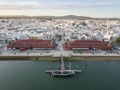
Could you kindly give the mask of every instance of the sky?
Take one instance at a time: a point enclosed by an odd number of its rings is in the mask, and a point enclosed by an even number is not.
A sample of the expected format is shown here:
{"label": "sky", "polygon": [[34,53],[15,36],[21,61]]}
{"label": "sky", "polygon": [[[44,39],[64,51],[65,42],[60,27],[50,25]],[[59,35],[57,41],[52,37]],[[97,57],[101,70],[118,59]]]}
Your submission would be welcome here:
{"label": "sky", "polygon": [[120,18],[120,0],[0,0],[0,15],[19,15],[36,16],[57,16],[72,15],[85,16],[96,17],[103,18],[101,17],[107,18],[105,17],[112,18]]}

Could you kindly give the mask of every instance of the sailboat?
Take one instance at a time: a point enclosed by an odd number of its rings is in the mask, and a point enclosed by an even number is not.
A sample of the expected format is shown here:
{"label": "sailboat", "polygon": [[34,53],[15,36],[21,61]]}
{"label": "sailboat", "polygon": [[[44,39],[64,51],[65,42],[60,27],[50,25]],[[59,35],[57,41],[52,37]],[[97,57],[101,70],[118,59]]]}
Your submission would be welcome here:
{"label": "sailboat", "polygon": [[62,69],[58,70],[45,70],[45,72],[50,73],[54,76],[61,76],[61,77],[74,75],[76,73],[82,72],[82,70],[71,70],[71,62],[70,64],[70,68],[69,69],[65,69],[64,60],[63,59],[63,55],[61,55],[61,59],[59,60],[61,60],[61,64],[60,68]]}

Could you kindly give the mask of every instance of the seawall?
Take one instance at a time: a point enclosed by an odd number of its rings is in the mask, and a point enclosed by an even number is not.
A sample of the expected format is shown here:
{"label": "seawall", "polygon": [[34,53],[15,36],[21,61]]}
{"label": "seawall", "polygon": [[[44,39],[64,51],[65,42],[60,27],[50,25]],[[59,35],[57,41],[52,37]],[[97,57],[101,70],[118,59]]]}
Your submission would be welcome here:
{"label": "seawall", "polygon": [[[103,55],[104,56],[100,55],[102,56],[98,55],[78,55],[80,56],[76,55],[71,55],[73,56],[63,56],[64,58],[64,60],[79,60],[77,61],[82,60],[83,61],[84,60],[88,61],[92,61],[96,60],[94,61],[107,60],[120,60],[120,56],[118,55],[105,55],[107,56]],[[17,56],[9,56],[5,55],[7,56],[0,56],[0,60],[29,60],[38,61],[42,61],[46,60],[44,61],[51,60],[60,60],[60,56],[51,56],[53,55],[47,56],[33,56],[35,55],[31,56],[32,55],[28,56],[30,55],[19,56],[15,55]]]}

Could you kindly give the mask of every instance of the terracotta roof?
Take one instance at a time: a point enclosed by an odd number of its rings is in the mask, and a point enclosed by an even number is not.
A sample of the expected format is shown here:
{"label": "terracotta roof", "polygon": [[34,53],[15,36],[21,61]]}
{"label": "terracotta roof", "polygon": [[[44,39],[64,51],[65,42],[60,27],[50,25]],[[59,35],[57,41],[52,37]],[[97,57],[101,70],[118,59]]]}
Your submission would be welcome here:
{"label": "terracotta roof", "polygon": [[73,45],[108,45],[108,43],[107,42],[99,41],[87,40],[77,40],[75,41],[74,41],[70,44]]}
{"label": "terracotta roof", "polygon": [[48,44],[52,41],[48,40],[19,40],[12,43],[16,44]]}

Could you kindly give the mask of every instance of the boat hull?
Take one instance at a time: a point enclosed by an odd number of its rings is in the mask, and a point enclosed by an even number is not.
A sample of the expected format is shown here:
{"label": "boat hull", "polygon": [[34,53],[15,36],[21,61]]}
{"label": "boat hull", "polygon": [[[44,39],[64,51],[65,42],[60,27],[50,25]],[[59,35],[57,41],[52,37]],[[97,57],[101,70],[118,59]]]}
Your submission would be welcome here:
{"label": "boat hull", "polygon": [[51,75],[56,76],[63,77],[67,76],[71,76],[75,74],[75,72],[73,71],[69,71],[71,70],[67,71],[67,70],[63,71],[59,70],[61,71],[58,70],[51,73],[53,74]]}

